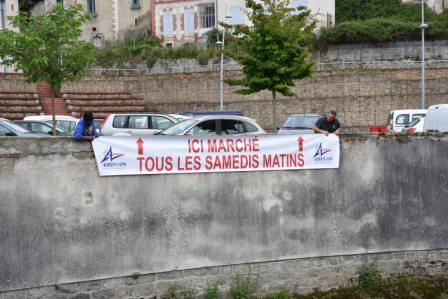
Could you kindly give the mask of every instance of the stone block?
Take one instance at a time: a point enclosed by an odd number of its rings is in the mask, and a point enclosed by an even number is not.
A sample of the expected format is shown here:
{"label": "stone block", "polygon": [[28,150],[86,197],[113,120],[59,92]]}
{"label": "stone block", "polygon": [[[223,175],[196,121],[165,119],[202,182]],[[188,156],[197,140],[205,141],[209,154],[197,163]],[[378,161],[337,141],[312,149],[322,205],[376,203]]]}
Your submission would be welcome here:
{"label": "stone block", "polygon": [[196,269],[184,270],[184,277],[203,277],[207,276],[218,275],[220,274],[220,270],[219,267],[207,267],[205,268],[200,268]]}
{"label": "stone block", "polygon": [[123,282],[123,278],[121,277],[117,277],[119,278],[115,278],[105,279],[103,281],[103,288],[105,289],[109,289],[122,286]]}
{"label": "stone block", "polygon": [[103,281],[101,280],[92,280],[94,281],[89,281],[81,282],[77,283],[77,290],[80,291],[93,291],[102,289],[103,285]]}
{"label": "stone block", "polygon": [[94,299],[121,299],[126,297],[127,295],[127,293],[126,288],[114,288],[116,289],[105,290],[95,291],[91,293],[91,298]]}
{"label": "stone block", "polygon": [[71,295],[66,298],[70,299],[91,299],[91,294],[89,293],[76,293],[78,294]]}
{"label": "stone block", "polygon": [[173,271],[158,273],[156,275],[156,280],[168,280],[179,279],[184,278],[184,274],[182,270],[178,271]]}
{"label": "stone block", "polygon": [[304,259],[298,259],[300,260],[296,260],[295,265],[296,268],[309,268],[310,266],[310,260]]}
{"label": "stone block", "polygon": [[127,288],[126,292],[127,296],[138,297],[147,297],[154,296],[155,294],[155,289],[154,284],[145,284],[141,285],[135,285],[128,288]]}
{"label": "stone block", "polygon": [[393,253],[393,259],[396,260],[405,260],[406,256],[404,252],[400,252],[402,253]]}
{"label": "stone block", "polygon": [[156,274],[142,274],[144,275],[134,276],[136,277],[129,276],[124,278],[124,284],[127,286],[143,284],[147,284],[155,281],[156,277]]}

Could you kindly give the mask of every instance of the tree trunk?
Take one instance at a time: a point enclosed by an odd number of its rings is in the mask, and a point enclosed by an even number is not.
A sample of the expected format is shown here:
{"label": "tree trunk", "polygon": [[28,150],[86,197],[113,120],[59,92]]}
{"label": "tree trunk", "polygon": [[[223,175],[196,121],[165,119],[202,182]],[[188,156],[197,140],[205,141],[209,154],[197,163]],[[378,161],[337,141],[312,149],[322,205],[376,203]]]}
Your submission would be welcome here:
{"label": "tree trunk", "polygon": [[55,136],[56,136],[56,127],[55,110],[55,95],[54,88],[53,88],[51,101],[52,113],[52,135]]}
{"label": "tree trunk", "polygon": [[273,130],[275,130],[277,122],[276,111],[276,91],[272,91],[272,123]]}

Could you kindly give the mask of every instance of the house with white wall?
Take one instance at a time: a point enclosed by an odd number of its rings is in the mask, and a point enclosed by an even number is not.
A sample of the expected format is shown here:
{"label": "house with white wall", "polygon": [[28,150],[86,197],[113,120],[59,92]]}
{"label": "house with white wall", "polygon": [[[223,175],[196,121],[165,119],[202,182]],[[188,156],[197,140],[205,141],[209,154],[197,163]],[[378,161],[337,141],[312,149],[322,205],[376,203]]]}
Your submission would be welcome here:
{"label": "house with white wall", "polygon": [[[234,25],[243,24],[250,25],[245,13],[245,0],[153,0],[151,12],[151,22],[152,34],[161,38],[164,44],[174,46],[178,45],[198,42],[205,33],[214,28],[220,28],[219,23],[223,22]],[[293,0],[290,7],[304,6],[310,9],[315,18],[318,20],[319,27],[332,27],[335,23],[335,0]]]}
{"label": "house with white wall", "polygon": [[[0,0],[0,30],[7,29],[17,31],[19,31],[19,29],[12,26],[12,25],[8,19],[8,17],[18,15],[19,11],[19,9],[18,0]],[[1,56],[0,59],[0,72],[4,73],[13,71],[14,70],[3,65],[1,65]]]}
{"label": "house with white wall", "polygon": [[[440,13],[448,9],[448,1],[446,0],[425,0],[425,2],[427,5],[429,7],[433,9],[438,13]],[[421,0],[401,0],[404,2],[412,3],[417,4],[421,4]]]}

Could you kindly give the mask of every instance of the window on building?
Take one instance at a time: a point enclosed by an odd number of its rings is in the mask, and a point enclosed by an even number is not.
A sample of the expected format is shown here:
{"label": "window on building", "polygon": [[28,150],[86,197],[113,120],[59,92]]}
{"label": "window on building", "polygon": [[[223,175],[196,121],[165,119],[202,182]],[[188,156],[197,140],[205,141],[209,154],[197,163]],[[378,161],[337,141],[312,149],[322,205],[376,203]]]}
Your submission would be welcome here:
{"label": "window on building", "polygon": [[140,1],[141,0],[132,0],[132,8],[135,9],[139,9],[141,8]]}
{"label": "window on building", "polygon": [[328,13],[327,14],[326,27],[328,28],[333,27],[334,23],[333,25],[333,15]]}
{"label": "window on building", "polygon": [[163,13],[163,29],[164,35],[173,35],[173,14],[170,12],[167,11]]}
{"label": "window on building", "polygon": [[244,16],[244,12],[242,7],[240,6],[231,6],[230,9],[231,21],[232,25],[238,25],[243,24],[245,23]]}
{"label": "window on building", "polygon": [[93,37],[93,44],[97,47],[102,47],[103,45],[103,36],[99,35],[97,35]]}
{"label": "window on building", "polygon": [[215,27],[215,7],[214,3],[210,3],[212,4],[208,4],[200,5],[199,8],[200,28],[210,28]]}
{"label": "window on building", "polygon": [[0,29],[2,29],[6,28],[6,23],[5,0],[0,0]]}
{"label": "window on building", "polygon": [[63,5],[64,4],[63,0],[56,0],[57,5],[58,4],[62,4]]}
{"label": "window on building", "polygon": [[134,18],[134,26],[137,26],[138,24],[138,18]]}
{"label": "window on building", "polygon": [[96,11],[96,4],[95,0],[87,0],[87,5],[88,13],[92,15],[96,15],[97,14]]}
{"label": "window on building", "polygon": [[184,13],[184,30],[186,34],[193,33],[194,33],[194,13],[192,9],[186,9]]}

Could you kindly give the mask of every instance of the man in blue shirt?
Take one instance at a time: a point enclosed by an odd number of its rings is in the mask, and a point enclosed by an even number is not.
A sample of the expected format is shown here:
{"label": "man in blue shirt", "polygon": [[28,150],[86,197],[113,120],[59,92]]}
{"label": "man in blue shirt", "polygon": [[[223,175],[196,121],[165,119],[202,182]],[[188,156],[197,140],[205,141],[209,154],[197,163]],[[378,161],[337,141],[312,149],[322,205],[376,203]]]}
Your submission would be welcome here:
{"label": "man in blue shirt", "polygon": [[340,124],[338,120],[336,118],[336,111],[332,110],[326,115],[328,116],[323,116],[319,118],[313,126],[313,130],[317,133],[322,133],[326,135],[327,136],[332,133],[339,135],[340,131]]}
{"label": "man in blue shirt", "polygon": [[93,122],[93,116],[92,112],[85,112],[83,115],[82,119],[77,123],[74,133],[74,138],[79,141],[84,140],[92,141],[94,138],[99,137],[99,135],[97,131]]}

